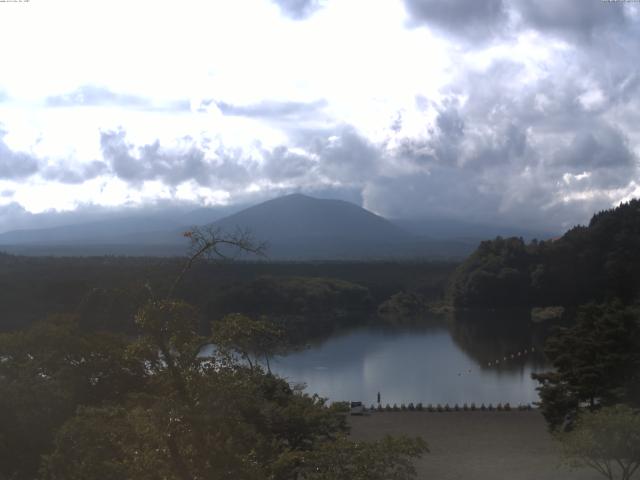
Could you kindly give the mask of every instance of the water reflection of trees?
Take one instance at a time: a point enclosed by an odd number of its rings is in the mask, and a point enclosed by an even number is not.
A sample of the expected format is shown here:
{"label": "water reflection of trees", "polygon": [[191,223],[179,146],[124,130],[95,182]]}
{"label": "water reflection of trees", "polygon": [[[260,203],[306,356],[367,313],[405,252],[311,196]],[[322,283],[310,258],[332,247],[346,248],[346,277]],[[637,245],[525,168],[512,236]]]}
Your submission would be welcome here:
{"label": "water reflection of trees", "polygon": [[451,315],[449,323],[452,338],[457,345],[470,356],[483,368],[494,368],[504,370],[521,370],[527,363],[535,368],[546,366],[543,351],[544,340],[548,333],[548,327],[531,323],[529,310],[471,310],[459,311]]}

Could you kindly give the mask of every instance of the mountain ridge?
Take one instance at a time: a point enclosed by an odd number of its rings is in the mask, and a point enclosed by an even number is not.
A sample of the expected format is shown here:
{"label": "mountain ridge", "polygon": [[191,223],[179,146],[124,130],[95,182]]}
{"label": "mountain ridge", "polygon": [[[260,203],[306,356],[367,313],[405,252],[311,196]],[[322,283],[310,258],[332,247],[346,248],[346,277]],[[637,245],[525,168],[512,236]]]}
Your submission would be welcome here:
{"label": "mountain ridge", "polygon": [[[274,260],[361,260],[427,258],[461,259],[472,252],[482,238],[447,238],[434,232],[413,231],[353,203],[337,199],[322,199],[297,193],[279,197],[215,218],[214,212],[223,213],[224,209],[198,209],[182,216],[145,218],[140,216],[41,229],[12,231],[0,234],[0,249],[12,253],[43,255],[73,255],[75,251],[82,255],[134,255],[165,256],[184,255],[188,245],[182,233],[194,225],[210,225],[226,232],[234,232],[237,228],[249,230],[255,239],[268,244],[267,257]],[[189,225],[188,220],[197,220]]]}

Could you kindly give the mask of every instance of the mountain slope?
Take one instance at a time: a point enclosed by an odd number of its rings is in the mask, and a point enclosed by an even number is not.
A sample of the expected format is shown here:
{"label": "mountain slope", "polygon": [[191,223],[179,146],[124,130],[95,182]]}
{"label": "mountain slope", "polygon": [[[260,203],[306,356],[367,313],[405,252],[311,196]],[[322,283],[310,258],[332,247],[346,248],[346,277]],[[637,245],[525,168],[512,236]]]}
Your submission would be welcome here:
{"label": "mountain slope", "polygon": [[242,227],[248,227],[259,238],[267,240],[291,238],[310,238],[339,237],[344,239],[365,240],[396,240],[409,237],[407,233],[387,220],[354,204],[340,200],[318,199],[299,194],[293,194],[270,200],[227,217],[214,223],[226,230]]}
{"label": "mountain slope", "polygon": [[293,194],[271,200],[249,208],[213,223],[224,231],[233,231],[237,229],[248,229],[257,240],[268,242],[267,255],[271,258],[304,259],[358,259],[388,257],[395,255],[394,248],[401,244],[410,242],[414,237],[387,220],[354,204],[339,200],[318,199],[299,194]]}
{"label": "mountain slope", "polygon": [[24,246],[29,245],[54,245],[58,246],[81,245],[138,245],[151,244],[156,245],[185,244],[181,234],[188,226],[208,223],[238,210],[238,207],[205,207],[196,209],[181,211],[177,209],[164,212],[151,212],[147,214],[138,211],[135,215],[121,216],[44,228],[13,230],[0,234],[0,245]]}
{"label": "mountain slope", "polygon": [[188,247],[182,233],[194,224],[208,224],[228,233],[238,229],[249,230],[256,241],[268,243],[267,256],[271,259],[304,260],[350,260],[428,258],[461,258],[472,252],[478,243],[466,241],[453,241],[441,238],[436,240],[410,233],[384,218],[346,201],[314,198],[298,194],[293,194],[264,202],[215,221],[218,210],[203,209],[179,216],[121,218],[52,228],[16,231],[0,234],[0,249],[11,253],[45,255],[148,255],[152,256],[183,255]]}

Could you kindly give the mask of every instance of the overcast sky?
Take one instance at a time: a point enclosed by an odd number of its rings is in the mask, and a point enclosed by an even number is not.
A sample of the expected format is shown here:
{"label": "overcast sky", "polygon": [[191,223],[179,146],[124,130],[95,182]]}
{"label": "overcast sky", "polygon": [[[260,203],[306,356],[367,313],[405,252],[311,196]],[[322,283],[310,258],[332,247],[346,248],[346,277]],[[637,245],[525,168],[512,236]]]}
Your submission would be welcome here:
{"label": "overcast sky", "polygon": [[78,213],[171,204],[215,205],[253,202],[293,192],[352,200],[386,217],[444,217],[558,230],[587,221],[592,212],[640,195],[640,3],[587,0],[338,0],[97,1],[33,0],[26,3],[0,3],[0,231],[33,225],[34,214]]}

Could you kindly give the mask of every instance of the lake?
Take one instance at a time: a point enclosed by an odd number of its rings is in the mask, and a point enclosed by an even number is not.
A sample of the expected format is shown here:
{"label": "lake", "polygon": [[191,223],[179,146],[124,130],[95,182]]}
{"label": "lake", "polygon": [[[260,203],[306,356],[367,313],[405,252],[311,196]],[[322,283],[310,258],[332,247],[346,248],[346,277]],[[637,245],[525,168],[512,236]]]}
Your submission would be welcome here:
{"label": "lake", "polygon": [[325,340],[309,345],[307,349],[276,358],[271,363],[272,371],[292,383],[306,383],[308,393],[316,393],[333,401],[362,401],[367,405],[376,404],[379,391],[382,405],[408,403],[438,404],[491,403],[508,402],[512,405],[525,404],[537,401],[536,382],[531,379],[531,373],[547,370],[541,350],[544,335],[526,322],[515,321],[512,315],[496,316],[472,313],[461,316],[452,322],[432,322],[422,327],[386,327],[370,325],[339,333]]}

